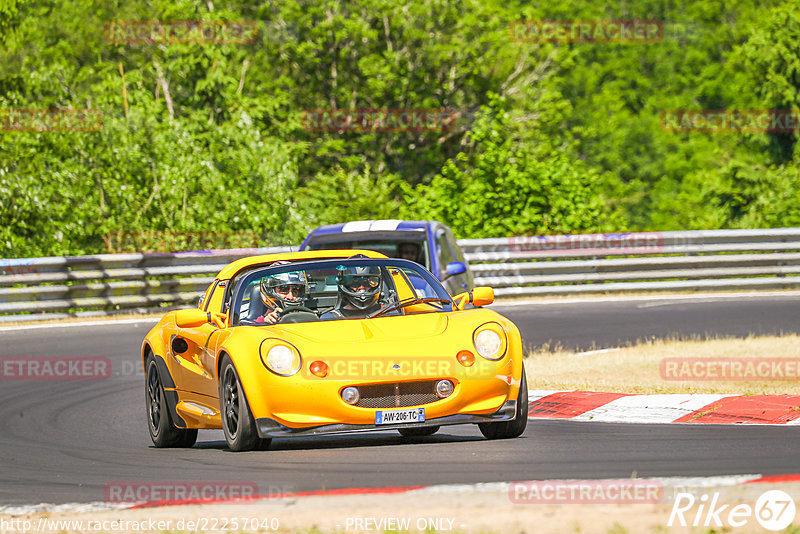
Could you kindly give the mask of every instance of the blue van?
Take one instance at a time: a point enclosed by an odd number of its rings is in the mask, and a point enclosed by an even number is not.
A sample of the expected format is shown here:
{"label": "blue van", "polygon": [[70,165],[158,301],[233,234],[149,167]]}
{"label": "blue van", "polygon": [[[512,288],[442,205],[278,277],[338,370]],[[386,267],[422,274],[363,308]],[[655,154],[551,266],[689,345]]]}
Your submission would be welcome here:
{"label": "blue van", "polygon": [[311,231],[302,244],[299,250],[342,249],[364,249],[382,253],[389,257],[400,257],[414,261],[422,265],[436,277],[452,295],[473,289],[473,277],[468,264],[450,228],[437,221],[406,221],[394,220],[378,220],[358,221],[320,226]]}

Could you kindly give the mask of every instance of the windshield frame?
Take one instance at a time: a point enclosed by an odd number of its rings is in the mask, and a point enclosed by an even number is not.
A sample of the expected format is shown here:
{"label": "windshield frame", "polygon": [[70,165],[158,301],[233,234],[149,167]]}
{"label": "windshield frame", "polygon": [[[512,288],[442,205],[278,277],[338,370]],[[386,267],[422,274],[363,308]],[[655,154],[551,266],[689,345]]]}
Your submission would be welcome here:
{"label": "windshield frame", "polygon": [[[232,290],[231,309],[231,326],[241,326],[241,320],[240,313],[245,291],[255,278],[261,278],[268,274],[277,274],[301,270],[328,269],[334,269],[339,265],[352,266],[373,266],[381,268],[382,278],[386,276],[388,267],[401,268],[404,278],[408,279],[406,271],[410,270],[417,274],[433,289],[437,297],[450,301],[450,309],[435,310],[430,310],[437,313],[457,310],[455,304],[450,295],[438,280],[429,271],[419,264],[410,260],[395,258],[369,258],[365,257],[357,258],[331,258],[296,261],[279,265],[260,266],[245,272],[237,273],[236,282]],[[379,316],[374,319],[378,319],[386,316]],[[397,289],[393,287],[395,294]]]}

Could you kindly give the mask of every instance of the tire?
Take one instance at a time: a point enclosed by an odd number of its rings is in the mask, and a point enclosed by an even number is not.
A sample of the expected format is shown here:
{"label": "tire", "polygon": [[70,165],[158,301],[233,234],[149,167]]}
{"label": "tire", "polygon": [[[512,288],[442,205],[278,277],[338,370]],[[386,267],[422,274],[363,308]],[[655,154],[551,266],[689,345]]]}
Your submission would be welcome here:
{"label": "tire", "polygon": [[439,426],[433,426],[429,427],[408,428],[398,429],[399,433],[404,437],[422,437],[432,435],[436,433],[440,428]]}
{"label": "tire", "polygon": [[481,432],[487,439],[506,439],[519,437],[526,429],[528,417],[528,401],[527,382],[524,367],[522,368],[522,378],[519,393],[517,399],[517,408],[514,420],[494,423],[479,423],[478,425]]}
{"label": "tire", "polygon": [[165,393],[155,357],[149,353],[145,363],[146,372],[145,387],[145,398],[149,433],[154,446],[161,448],[193,447],[197,439],[197,429],[183,429],[176,426],[173,420],[167,404]]}
{"label": "tire", "polygon": [[259,438],[256,427],[255,421],[250,410],[246,397],[235,367],[229,356],[225,355],[221,363],[219,378],[219,388],[220,410],[222,425],[227,444],[230,450],[235,452],[250,451],[258,449],[263,450],[269,446],[271,440]]}

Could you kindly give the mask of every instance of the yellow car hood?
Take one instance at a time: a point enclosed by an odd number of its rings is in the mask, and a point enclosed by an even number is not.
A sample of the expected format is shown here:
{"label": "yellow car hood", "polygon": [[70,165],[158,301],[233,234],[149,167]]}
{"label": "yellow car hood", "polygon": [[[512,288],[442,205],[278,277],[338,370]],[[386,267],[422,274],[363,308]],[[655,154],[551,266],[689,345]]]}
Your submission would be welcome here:
{"label": "yellow car hood", "polygon": [[277,325],[269,329],[279,337],[285,336],[287,340],[300,339],[316,343],[345,342],[364,342],[374,340],[413,340],[442,334],[447,330],[449,319],[447,313],[432,313],[409,316],[397,316],[362,320],[356,319],[293,324],[289,325]]}

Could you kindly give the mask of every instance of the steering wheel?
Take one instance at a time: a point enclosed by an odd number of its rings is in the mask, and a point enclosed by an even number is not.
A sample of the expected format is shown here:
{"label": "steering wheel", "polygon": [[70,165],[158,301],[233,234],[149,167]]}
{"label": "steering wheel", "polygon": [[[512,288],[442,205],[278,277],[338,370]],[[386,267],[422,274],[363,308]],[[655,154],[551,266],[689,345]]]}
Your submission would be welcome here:
{"label": "steering wheel", "polygon": [[[313,310],[303,306],[296,306],[283,311],[279,316],[277,323],[288,323],[305,322],[309,320],[319,320],[319,318]],[[295,315],[301,313],[304,315]]]}

